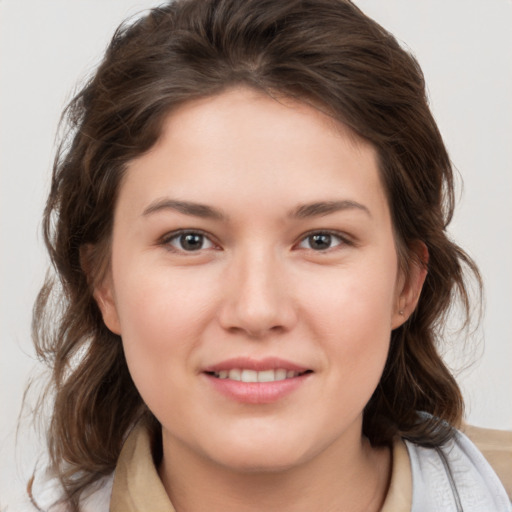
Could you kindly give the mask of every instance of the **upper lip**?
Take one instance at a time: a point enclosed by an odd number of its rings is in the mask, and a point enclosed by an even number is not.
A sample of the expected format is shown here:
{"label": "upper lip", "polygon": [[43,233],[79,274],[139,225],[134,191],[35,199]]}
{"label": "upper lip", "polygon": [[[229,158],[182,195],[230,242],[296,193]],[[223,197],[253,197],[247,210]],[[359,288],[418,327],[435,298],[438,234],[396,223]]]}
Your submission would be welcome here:
{"label": "upper lip", "polygon": [[202,369],[204,373],[217,373],[221,371],[228,371],[234,369],[247,369],[257,371],[263,371],[273,369],[284,369],[289,371],[302,372],[310,370],[310,368],[301,365],[281,358],[273,357],[267,357],[262,359],[258,359],[243,357],[234,357],[208,366]]}

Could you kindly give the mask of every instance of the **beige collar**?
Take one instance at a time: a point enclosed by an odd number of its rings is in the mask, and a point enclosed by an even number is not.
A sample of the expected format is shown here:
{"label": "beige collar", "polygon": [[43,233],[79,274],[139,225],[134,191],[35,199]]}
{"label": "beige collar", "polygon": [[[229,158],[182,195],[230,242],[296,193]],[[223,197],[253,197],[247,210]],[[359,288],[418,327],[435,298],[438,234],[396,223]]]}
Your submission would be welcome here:
{"label": "beige collar", "polygon": [[149,510],[153,512],[175,512],[158,474],[157,470],[154,464],[151,449],[151,442],[148,429],[143,425],[138,425],[129,435],[121,451],[115,471],[110,508],[110,512],[141,512]]}
{"label": "beige collar", "polygon": [[408,452],[405,444],[401,439],[397,438],[393,443],[392,456],[392,471],[389,489],[383,506],[380,512],[410,512],[412,505],[412,472]]}

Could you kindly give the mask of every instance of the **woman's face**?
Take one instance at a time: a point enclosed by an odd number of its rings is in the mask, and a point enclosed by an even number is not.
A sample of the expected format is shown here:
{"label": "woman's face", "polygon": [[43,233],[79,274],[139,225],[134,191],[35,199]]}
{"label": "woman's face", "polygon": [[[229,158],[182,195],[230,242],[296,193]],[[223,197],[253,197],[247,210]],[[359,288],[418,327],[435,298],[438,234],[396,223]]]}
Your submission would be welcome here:
{"label": "woman's face", "polygon": [[292,467],[322,454],[327,447],[345,449],[361,440],[362,412],[379,381],[387,356],[391,330],[401,324],[413,307],[422,279],[410,285],[399,274],[390,213],[378,172],[375,150],[341,125],[311,107],[286,99],[276,100],[249,89],[240,88],[181,106],[166,119],[160,140],[149,152],[130,163],[120,191],[114,218],[111,273],[95,292],[108,328],[121,335],[129,369],[140,394],[163,427],[164,454],[173,447],[206,461],[243,471]]}

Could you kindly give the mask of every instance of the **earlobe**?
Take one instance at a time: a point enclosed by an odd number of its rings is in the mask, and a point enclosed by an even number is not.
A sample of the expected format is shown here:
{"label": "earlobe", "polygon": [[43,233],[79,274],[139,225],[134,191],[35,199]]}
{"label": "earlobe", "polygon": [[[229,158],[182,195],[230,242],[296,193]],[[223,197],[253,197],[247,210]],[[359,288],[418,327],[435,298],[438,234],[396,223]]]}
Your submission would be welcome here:
{"label": "earlobe", "polygon": [[429,257],[428,249],[423,242],[418,241],[409,249],[412,255],[407,273],[402,280],[397,291],[398,292],[397,299],[392,319],[392,330],[404,324],[414,311],[418,303],[424,282],[428,272],[427,268]]}
{"label": "earlobe", "polygon": [[82,269],[85,273],[94,298],[102,314],[103,320],[108,329],[114,333],[120,335],[121,333],[120,324],[115,300],[113,282],[111,272],[106,263],[102,265],[97,263],[102,258],[98,256],[98,248],[94,245],[88,244],[80,248],[80,261]]}
{"label": "earlobe", "polygon": [[114,296],[112,279],[109,273],[99,286],[95,286],[93,293],[94,299],[95,299],[102,314],[103,320],[108,329],[114,333],[114,334],[121,335],[121,329]]}

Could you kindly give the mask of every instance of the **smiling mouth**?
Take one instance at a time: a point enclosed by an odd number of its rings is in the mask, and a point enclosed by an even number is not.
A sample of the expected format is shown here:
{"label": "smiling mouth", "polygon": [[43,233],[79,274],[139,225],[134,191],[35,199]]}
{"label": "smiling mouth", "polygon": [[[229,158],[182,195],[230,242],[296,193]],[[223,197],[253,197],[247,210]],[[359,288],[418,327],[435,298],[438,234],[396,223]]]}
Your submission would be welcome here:
{"label": "smiling mouth", "polygon": [[219,379],[226,379],[248,383],[262,383],[282,381],[295,378],[313,372],[310,370],[298,371],[288,370],[283,368],[271,369],[259,371],[249,369],[233,368],[235,369],[206,372],[209,375]]}

